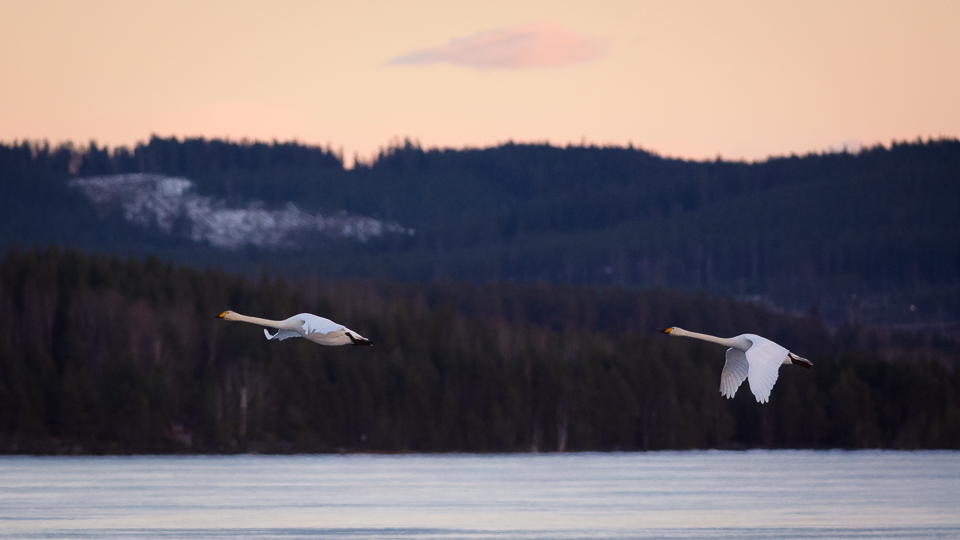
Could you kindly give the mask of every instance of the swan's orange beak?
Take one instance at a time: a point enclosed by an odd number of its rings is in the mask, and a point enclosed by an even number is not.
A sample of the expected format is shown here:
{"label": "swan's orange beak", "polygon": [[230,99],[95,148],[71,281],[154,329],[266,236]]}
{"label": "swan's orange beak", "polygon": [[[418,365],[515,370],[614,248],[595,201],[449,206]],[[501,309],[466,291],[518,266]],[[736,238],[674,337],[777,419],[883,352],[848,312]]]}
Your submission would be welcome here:
{"label": "swan's orange beak", "polygon": [[222,313],[216,318],[224,318],[227,313],[226,311]]}
{"label": "swan's orange beak", "polygon": [[661,331],[663,333],[665,333],[670,334],[674,329],[674,327],[670,327]]}

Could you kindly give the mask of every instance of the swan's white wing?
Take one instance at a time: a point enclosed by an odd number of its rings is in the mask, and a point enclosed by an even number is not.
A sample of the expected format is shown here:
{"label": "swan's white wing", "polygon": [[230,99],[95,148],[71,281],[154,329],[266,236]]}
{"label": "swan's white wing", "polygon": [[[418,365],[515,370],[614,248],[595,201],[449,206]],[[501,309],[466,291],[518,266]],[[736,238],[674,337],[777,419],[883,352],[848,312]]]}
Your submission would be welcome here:
{"label": "swan's white wing", "polygon": [[288,338],[297,337],[301,335],[296,332],[288,330],[277,330],[276,334],[272,335],[264,328],[264,334],[268,340],[276,339],[281,341]]}
{"label": "swan's white wing", "polygon": [[728,398],[733,398],[738,388],[747,377],[749,372],[749,364],[744,352],[734,348],[729,348],[726,352],[726,361],[721,374],[720,391],[722,395]]}
{"label": "swan's white wing", "polygon": [[326,334],[340,330],[345,330],[344,326],[324,318],[308,313],[302,313],[295,316],[303,321],[303,329],[305,334],[319,333]]}
{"label": "swan's white wing", "polygon": [[744,336],[751,341],[752,345],[745,353],[749,366],[748,378],[751,391],[755,396],[758,402],[763,403],[768,402],[770,393],[778,377],[778,371],[789,353],[785,348],[765,338],[753,335]]}
{"label": "swan's white wing", "polygon": [[324,318],[308,313],[303,313],[293,317],[302,321],[303,337],[311,341],[324,345],[347,345],[353,343],[358,344],[370,344],[368,340],[354,331],[349,329],[344,326]]}

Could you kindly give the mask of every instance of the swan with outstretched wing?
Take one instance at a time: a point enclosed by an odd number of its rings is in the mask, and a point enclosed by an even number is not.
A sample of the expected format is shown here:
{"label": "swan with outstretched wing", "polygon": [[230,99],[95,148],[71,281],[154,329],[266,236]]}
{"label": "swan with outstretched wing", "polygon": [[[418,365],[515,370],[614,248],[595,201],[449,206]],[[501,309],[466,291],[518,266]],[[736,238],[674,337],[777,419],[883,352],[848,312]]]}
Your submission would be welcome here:
{"label": "swan with outstretched wing", "polygon": [[720,391],[723,396],[732,398],[744,380],[748,380],[751,391],[759,403],[768,403],[771,391],[778,378],[778,372],[781,365],[798,365],[807,369],[812,367],[812,362],[794,354],[778,344],[766,338],[752,334],[744,334],[730,338],[722,338],[688,331],[674,326],[662,331],[672,336],[688,337],[727,346],[726,361],[721,374]]}
{"label": "swan with outstretched wing", "polygon": [[307,313],[298,314],[281,321],[271,320],[247,316],[229,310],[222,313],[217,317],[225,320],[246,322],[276,329],[276,333],[271,335],[268,330],[264,329],[264,333],[268,340],[282,340],[295,337],[301,337],[322,345],[336,346],[343,345],[372,346],[372,342],[351,329],[322,317]]}

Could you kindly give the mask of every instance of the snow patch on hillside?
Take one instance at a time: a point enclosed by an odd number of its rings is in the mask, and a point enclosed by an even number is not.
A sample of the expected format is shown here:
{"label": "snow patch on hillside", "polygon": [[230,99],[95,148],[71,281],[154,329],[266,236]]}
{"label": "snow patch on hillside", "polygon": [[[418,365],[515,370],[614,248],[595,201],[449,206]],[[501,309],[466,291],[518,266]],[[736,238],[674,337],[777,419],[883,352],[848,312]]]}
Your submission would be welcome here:
{"label": "snow patch on hillside", "polygon": [[303,241],[319,235],[352,239],[362,242],[388,234],[414,235],[414,230],[406,228],[395,222],[348,214],[344,211],[328,216],[305,212],[289,201],[282,209],[267,209],[261,201],[253,201],[243,208],[229,208],[223,200],[197,194],[192,180],[153,174],[138,173],[74,179],[69,184],[80,190],[102,214],[120,209],[126,222],[143,227],[156,227],[166,233],[184,234],[195,242],[205,241],[216,247],[234,249],[249,245],[260,247],[298,247]]}

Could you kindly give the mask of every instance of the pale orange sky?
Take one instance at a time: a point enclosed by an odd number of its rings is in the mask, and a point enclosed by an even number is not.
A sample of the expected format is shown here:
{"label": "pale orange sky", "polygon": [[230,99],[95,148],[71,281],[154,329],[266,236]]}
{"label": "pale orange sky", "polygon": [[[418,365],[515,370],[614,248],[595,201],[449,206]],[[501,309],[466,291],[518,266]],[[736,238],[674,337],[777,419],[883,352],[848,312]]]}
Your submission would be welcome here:
{"label": "pale orange sky", "polygon": [[0,1],[0,141],[28,139],[131,145],[153,134],[299,141],[333,146],[367,159],[395,139],[409,137],[428,147],[488,146],[505,141],[634,145],[677,157],[762,159],[767,156],[825,150],[854,140],[865,145],[922,137],[960,137],[960,2],[780,2],[422,1],[416,2]]}

